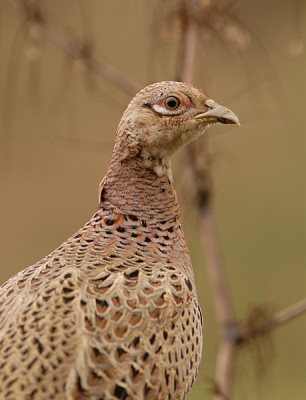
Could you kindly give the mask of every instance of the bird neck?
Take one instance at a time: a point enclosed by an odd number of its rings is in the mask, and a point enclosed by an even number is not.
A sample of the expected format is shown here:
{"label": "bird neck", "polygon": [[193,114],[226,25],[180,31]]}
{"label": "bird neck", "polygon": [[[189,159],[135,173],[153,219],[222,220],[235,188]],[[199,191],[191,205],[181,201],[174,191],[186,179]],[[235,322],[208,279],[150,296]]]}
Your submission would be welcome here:
{"label": "bird neck", "polygon": [[131,214],[146,220],[165,221],[179,218],[179,208],[175,191],[169,178],[167,171],[162,171],[156,172],[156,168],[152,165],[139,153],[126,158],[117,157],[114,153],[110,166],[106,175],[100,185],[100,203],[99,208],[116,212],[127,215]]}

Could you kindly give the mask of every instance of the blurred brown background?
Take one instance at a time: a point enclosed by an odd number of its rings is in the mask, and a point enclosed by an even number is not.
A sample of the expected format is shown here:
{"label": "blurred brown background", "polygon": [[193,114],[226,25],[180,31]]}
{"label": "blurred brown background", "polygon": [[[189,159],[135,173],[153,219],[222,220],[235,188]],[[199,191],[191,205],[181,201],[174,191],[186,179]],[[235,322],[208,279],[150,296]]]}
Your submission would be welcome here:
{"label": "blurred brown background", "polygon": [[[239,319],[255,304],[271,304],[276,312],[306,297],[306,133],[304,116],[306,107],[306,55],[302,48],[306,33],[306,12],[303,1],[239,0],[222,14],[211,14],[211,27],[204,27],[197,48],[197,60],[193,83],[202,88],[216,101],[232,109],[240,117],[241,127],[223,126],[210,128],[208,145],[211,156],[214,194],[213,204],[230,290],[237,315]],[[85,223],[96,210],[98,184],[105,174],[111,155],[117,125],[130,97],[97,75],[88,71],[80,60],[72,60],[45,36],[38,24],[25,21],[24,15],[7,0],[2,0],[0,19],[0,122],[1,126],[0,269],[1,283],[17,272],[44,257]],[[180,1],[68,0],[62,1],[41,1],[50,14],[52,21],[69,35],[85,38],[92,44],[95,56],[113,66],[140,88],[155,81],[175,79],[180,25],[174,15]],[[301,316],[239,354],[233,399],[306,399],[306,316]],[[189,399],[210,399],[211,379],[214,373],[218,336],[211,294],[198,235],[197,215],[193,208],[183,165],[178,154],[174,161],[175,184],[181,205],[182,220],[195,271],[199,298],[203,310],[205,335],[202,367]],[[214,1],[203,1],[204,6],[210,11]]]}

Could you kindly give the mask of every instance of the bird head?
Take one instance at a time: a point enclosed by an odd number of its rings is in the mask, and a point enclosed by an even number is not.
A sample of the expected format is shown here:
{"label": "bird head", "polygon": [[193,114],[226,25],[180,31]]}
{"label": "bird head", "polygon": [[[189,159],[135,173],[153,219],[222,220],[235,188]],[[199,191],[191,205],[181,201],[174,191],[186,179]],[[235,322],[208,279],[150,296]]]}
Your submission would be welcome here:
{"label": "bird head", "polygon": [[122,118],[118,129],[115,149],[124,142],[127,147],[137,149],[138,154],[140,153],[147,167],[155,163],[154,168],[158,174],[157,164],[162,167],[169,166],[171,156],[178,148],[194,140],[204,133],[207,127],[211,124],[219,122],[225,124],[240,124],[238,118],[233,112],[210,99],[203,91],[187,83],[169,81],[152,84],[140,91],[131,101]]}

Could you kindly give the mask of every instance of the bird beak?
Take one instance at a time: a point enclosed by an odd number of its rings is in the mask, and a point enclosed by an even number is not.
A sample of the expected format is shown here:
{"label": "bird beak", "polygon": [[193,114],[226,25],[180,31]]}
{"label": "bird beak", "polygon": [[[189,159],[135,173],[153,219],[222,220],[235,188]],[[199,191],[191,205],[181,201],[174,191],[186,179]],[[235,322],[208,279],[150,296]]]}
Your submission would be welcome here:
{"label": "bird beak", "polygon": [[203,113],[198,114],[193,118],[203,120],[206,122],[210,123],[214,123],[219,122],[225,124],[236,124],[240,126],[240,123],[238,118],[232,111],[225,107],[220,105],[209,98],[206,102],[207,104],[210,109],[207,111]]}

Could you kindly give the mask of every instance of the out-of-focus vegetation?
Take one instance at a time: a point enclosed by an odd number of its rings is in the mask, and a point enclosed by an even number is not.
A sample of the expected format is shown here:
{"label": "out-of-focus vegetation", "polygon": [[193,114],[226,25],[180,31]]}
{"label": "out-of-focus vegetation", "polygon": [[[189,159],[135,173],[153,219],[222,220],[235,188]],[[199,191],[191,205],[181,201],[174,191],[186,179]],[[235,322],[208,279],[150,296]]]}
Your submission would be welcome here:
{"label": "out-of-focus vegetation", "polygon": [[[306,132],[304,120],[306,101],[306,55],[302,48],[306,33],[306,12],[303,8],[303,1],[236,1],[226,14],[211,15],[211,26],[203,31],[197,47],[197,59],[194,82],[218,102],[229,107],[239,116],[242,127],[210,127],[207,142],[212,161],[213,205],[232,299],[239,319],[256,304],[267,304],[278,311],[306,296]],[[96,209],[98,184],[105,174],[111,155],[117,125],[130,97],[100,77],[88,71],[80,60],[72,60],[46,37],[38,24],[24,20],[23,14],[15,9],[9,0],[2,0],[0,19],[0,122],[1,126],[0,269],[1,282],[45,256],[86,222]],[[54,22],[72,36],[76,33],[90,42],[96,57],[107,62],[140,87],[155,81],[175,79],[180,26],[172,12],[178,6],[179,1],[128,2],[124,0],[107,1],[93,0],[87,2],[68,0],[64,2],[42,1]],[[239,353],[233,399],[266,400],[305,399],[306,347],[305,343],[306,317],[302,316],[256,344]],[[204,316],[204,346],[202,367],[189,399],[209,399],[218,341],[213,304],[198,234],[197,216],[190,198],[183,164],[177,155],[174,161],[176,186],[181,206],[182,220],[195,271],[199,298]],[[205,1],[208,10],[214,1]]]}

